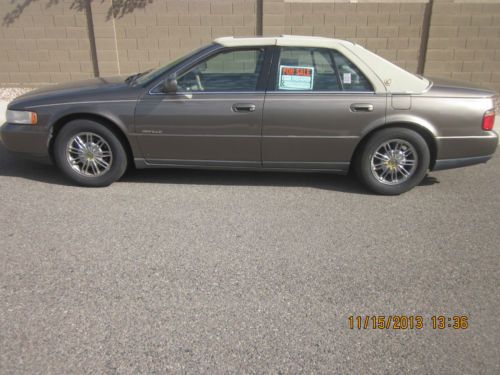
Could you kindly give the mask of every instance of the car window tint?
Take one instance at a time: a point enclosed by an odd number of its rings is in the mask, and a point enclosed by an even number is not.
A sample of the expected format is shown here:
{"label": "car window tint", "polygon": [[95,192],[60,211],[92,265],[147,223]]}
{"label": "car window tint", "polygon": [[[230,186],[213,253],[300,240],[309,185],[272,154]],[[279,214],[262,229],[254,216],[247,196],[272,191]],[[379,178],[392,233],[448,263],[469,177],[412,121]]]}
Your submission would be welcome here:
{"label": "car window tint", "polygon": [[342,82],[343,89],[346,91],[373,91],[372,85],[359,69],[349,60],[344,56],[338,52],[334,50],[334,58],[339,74],[340,78]]}
{"label": "car window tint", "polygon": [[179,91],[203,92],[232,91],[252,91],[256,90],[264,53],[264,49],[254,49],[250,50],[239,50],[224,52],[218,54],[198,64],[178,78],[178,85]]}
{"label": "car window tint", "polygon": [[177,65],[182,62],[210,47],[211,46],[204,46],[200,48],[193,51],[174,60],[168,64],[143,74],[136,79],[135,83],[140,85],[148,83],[159,77],[169,70]]}
{"label": "car window tint", "polygon": [[276,90],[313,91],[338,91],[342,90],[338,77],[333,59],[329,49],[311,48],[282,47],[278,67],[278,78],[276,84]]}

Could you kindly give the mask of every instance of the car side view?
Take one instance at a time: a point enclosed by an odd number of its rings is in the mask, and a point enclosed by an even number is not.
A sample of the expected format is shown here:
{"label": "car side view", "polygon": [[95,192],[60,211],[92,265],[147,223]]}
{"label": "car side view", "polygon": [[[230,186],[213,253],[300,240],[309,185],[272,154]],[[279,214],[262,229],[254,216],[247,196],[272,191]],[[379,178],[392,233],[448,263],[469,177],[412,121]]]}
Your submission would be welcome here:
{"label": "car side view", "polygon": [[493,130],[495,115],[495,92],[458,83],[424,78],[410,73],[356,44],[347,41],[316,37],[281,36],[252,38],[221,38],[163,67],[127,77],[100,78],[35,90],[16,99],[8,105],[7,122],[1,127],[1,138],[7,149],[36,158],[52,160],[70,180],[85,186],[106,186],[119,179],[131,163],[138,168],[211,168],[346,173],[351,169],[372,192],[390,195],[401,194],[419,184],[428,172],[483,163],[491,158],[498,144],[498,136]]}

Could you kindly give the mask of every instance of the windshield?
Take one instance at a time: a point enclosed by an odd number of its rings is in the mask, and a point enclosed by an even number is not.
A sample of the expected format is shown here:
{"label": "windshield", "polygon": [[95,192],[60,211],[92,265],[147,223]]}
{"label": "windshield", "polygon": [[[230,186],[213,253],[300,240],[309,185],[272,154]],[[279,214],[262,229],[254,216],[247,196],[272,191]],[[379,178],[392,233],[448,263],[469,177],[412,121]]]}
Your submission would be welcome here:
{"label": "windshield", "polygon": [[172,68],[177,65],[181,62],[191,57],[208,48],[210,46],[204,46],[197,49],[185,55],[180,57],[166,65],[160,67],[144,73],[145,74],[139,74],[135,80],[134,79],[134,84],[140,84],[138,85],[146,84],[159,77]]}

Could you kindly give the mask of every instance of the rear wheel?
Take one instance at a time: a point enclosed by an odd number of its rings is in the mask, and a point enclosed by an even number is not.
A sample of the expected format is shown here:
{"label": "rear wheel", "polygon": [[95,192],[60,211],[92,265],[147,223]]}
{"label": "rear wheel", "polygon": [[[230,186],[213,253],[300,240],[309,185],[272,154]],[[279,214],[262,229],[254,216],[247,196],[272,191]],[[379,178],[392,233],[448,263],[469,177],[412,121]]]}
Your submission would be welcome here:
{"label": "rear wheel", "polygon": [[357,175],[362,183],[375,193],[387,195],[397,195],[408,191],[422,181],[428,170],[430,159],[429,147],[423,137],[414,131],[402,128],[389,128],[378,131],[370,137],[359,154],[355,164]]}
{"label": "rear wheel", "polygon": [[121,142],[111,130],[99,123],[90,120],[83,119],[71,121],[64,126],[57,136],[54,146],[54,156],[56,163],[63,173],[76,183],[85,186],[97,187],[106,186],[119,179],[125,171],[127,166],[127,158],[125,150]]}

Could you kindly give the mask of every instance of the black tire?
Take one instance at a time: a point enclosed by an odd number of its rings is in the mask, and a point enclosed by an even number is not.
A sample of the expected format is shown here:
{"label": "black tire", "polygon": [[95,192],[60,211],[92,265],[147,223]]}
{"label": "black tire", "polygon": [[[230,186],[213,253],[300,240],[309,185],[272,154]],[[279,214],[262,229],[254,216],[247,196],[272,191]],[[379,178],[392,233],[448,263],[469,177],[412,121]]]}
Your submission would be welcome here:
{"label": "black tire", "polygon": [[[76,119],[65,124],[55,139],[54,148],[54,159],[57,165],[62,172],[73,181],[82,186],[95,187],[102,187],[107,186],[122,177],[127,167],[127,156],[123,145],[114,132],[104,125],[94,121],[86,119]],[[112,157],[109,168],[100,175],[92,176],[84,175],[73,168],[70,163],[67,156],[67,150],[68,144],[72,138],[80,133],[86,132],[92,133],[102,138],[109,146]]]}
{"label": "black tire", "polygon": [[[368,139],[358,154],[355,161],[355,171],[360,181],[369,189],[373,192],[384,195],[398,195],[408,191],[420,183],[425,176],[428,170],[430,162],[430,152],[427,143],[423,137],[415,131],[403,128],[387,128],[376,132]],[[376,178],[375,173],[377,172],[372,172],[372,157],[386,141],[401,140],[411,145],[416,153],[415,166],[411,171],[410,176],[404,181],[390,185]]]}

